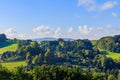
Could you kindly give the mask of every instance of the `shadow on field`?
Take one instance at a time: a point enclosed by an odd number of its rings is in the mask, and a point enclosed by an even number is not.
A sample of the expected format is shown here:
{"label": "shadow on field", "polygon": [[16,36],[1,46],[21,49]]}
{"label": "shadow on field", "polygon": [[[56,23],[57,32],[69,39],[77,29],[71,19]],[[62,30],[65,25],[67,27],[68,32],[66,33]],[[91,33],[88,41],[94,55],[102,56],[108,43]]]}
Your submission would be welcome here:
{"label": "shadow on field", "polygon": [[106,51],[101,51],[102,54],[107,55],[109,53]]}
{"label": "shadow on field", "polygon": [[3,42],[0,44],[0,48],[9,46],[13,44],[12,42]]}

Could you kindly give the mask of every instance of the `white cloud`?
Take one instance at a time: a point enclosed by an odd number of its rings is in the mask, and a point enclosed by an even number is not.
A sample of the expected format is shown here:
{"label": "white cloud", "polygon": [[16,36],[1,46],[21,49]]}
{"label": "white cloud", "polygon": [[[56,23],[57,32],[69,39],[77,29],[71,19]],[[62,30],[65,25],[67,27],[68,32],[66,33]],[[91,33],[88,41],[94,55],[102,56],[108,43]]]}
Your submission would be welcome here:
{"label": "white cloud", "polygon": [[[100,27],[80,27],[79,30],[80,34],[79,32],[78,36],[76,36],[76,38],[85,39],[89,39],[93,40],[94,39],[98,39],[105,36],[111,36],[120,34],[120,28],[117,28],[117,29],[112,26],[111,24],[107,24],[107,25]],[[80,31],[81,31],[81,32],[80,33]],[[83,32],[82,33],[82,31],[83,31]]]}
{"label": "white cloud", "polygon": [[113,8],[118,4],[117,1],[113,0],[115,1],[107,1],[101,4],[99,4],[98,5],[97,0],[78,0],[78,7],[83,6],[84,7],[89,11],[98,11],[103,10],[101,11],[111,9]]}
{"label": "white cloud", "polygon": [[35,28],[34,27],[32,31],[39,36],[42,37],[49,35],[51,31],[50,27],[42,25],[40,26]]}
{"label": "white cloud", "polygon": [[42,25],[33,29],[33,32],[44,32],[42,33],[49,31],[51,29],[47,26]]}
{"label": "white cloud", "polygon": [[14,29],[10,28],[6,29],[4,32],[7,36],[7,37],[11,38],[15,37],[17,33]]}
{"label": "white cloud", "polygon": [[78,7],[83,6],[84,7],[89,11],[95,11],[97,7],[96,4],[95,0],[78,0]]}
{"label": "white cloud", "polygon": [[112,28],[112,25],[110,24],[108,24],[104,27],[108,28]]}
{"label": "white cloud", "polygon": [[[33,29],[33,31],[36,35],[33,34],[34,38],[45,37],[53,37],[60,38],[58,37],[65,38],[74,38],[79,39],[77,38],[82,39],[89,39],[93,40],[94,39],[98,39],[104,36],[111,36],[115,35],[120,34],[120,28],[114,28],[114,26],[110,24],[108,24],[104,26],[93,27],[89,27],[89,25],[78,26],[78,31],[72,32],[73,31],[73,27],[70,27],[66,30],[62,29],[64,28],[57,27],[56,29],[51,27],[45,26],[40,26]],[[26,36],[28,37],[28,35],[27,35],[22,34],[21,37],[25,37]]]}
{"label": "white cloud", "polygon": [[19,36],[18,37],[21,39],[28,39],[28,36],[25,34],[21,33],[17,35]]}
{"label": "white cloud", "polygon": [[61,33],[61,30],[59,26],[54,32],[53,35],[54,33],[54,37],[60,37]]}
{"label": "white cloud", "polygon": [[[31,39],[36,38],[35,35],[31,34],[32,35],[28,34],[23,33],[25,34],[21,33],[20,33],[16,36],[20,39]],[[38,38],[38,37],[37,36],[37,38]]]}
{"label": "white cloud", "polygon": [[61,29],[58,27],[54,32],[55,34],[60,32]]}
{"label": "white cloud", "polygon": [[111,16],[116,17],[118,16],[118,14],[114,12],[113,13],[112,11]]}
{"label": "white cloud", "polygon": [[110,9],[116,6],[117,4],[117,2],[115,1],[108,1],[106,2],[102,5],[100,7],[101,10],[105,10]]}
{"label": "white cloud", "polygon": [[78,0],[78,6],[84,5],[87,6],[93,4],[94,4],[94,0]]}
{"label": "white cloud", "polygon": [[[98,39],[104,36],[111,36],[116,35],[120,33],[119,30],[119,29],[112,28],[114,27],[110,24],[107,25],[100,28],[94,28],[92,32],[92,33],[89,34],[93,36],[94,37],[90,39]],[[104,28],[103,29],[103,27],[104,27]]]}
{"label": "white cloud", "polygon": [[87,34],[91,32],[92,28],[91,28],[86,25],[82,26],[80,26],[78,27],[78,31],[83,34]]}
{"label": "white cloud", "polygon": [[70,33],[74,30],[73,29],[71,26],[68,30],[68,33]]}
{"label": "white cloud", "polygon": [[62,28],[58,27],[56,29],[46,26],[42,25],[40,26],[35,28],[34,27],[32,31],[35,33],[36,37],[56,37],[56,38],[60,37],[61,33],[61,29]]}
{"label": "white cloud", "polygon": [[65,31],[62,27],[62,29],[59,27],[55,28],[57,29],[46,26],[42,26],[44,25],[34,28],[32,31],[35,33],[25,34],[16,32],[14,29],[10,28],[4,31],[4,33],[9,37],[7,38],[12,38],[27,39],[37,38],[44,37],[53,37],[60,38],[58,37],[65,38],[75,38],[79,39],[77,38],[82,39],[98,39],[104,36],[111,36],[115,35],[120,34],[120,26],[119,26],[115,28],[114,27],[113,25],[109,24],[108,24],[104,26],[93,27],[89,27],[89,25],[78,26],[78,30],[77,28],[78,31],[75,30],[73,33],[73,27],[70,27],[66,30]]}
{"label": "white cloud", "polygon": [[86,9],[89,11],[94,11],[98,8],[97,7],[96,5],[91,5],[93,6],[90,6]]}

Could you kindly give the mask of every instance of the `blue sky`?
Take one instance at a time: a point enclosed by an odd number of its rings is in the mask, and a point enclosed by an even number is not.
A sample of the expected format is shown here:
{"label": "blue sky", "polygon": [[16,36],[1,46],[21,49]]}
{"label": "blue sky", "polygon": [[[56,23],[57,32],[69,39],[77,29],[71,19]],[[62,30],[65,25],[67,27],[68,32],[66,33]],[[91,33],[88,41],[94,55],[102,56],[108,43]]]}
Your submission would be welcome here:
{"label": "blue sky", "polygon": [[0,0],[0,33],[4,33],[10,38],[14,38],[27,39],[31,38],[50,37],[58,37],[80,38],[82,39],[86,38],[91,39],[98,39],[103,36],[110,36],[120,34],[120,0]]}

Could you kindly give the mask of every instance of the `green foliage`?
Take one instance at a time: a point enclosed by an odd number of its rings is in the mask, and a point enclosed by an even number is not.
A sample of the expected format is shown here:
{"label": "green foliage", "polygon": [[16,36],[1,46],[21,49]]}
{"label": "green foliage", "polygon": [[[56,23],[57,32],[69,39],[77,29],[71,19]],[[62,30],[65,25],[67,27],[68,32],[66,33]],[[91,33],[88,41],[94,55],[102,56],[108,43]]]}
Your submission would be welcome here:
{"label": "green foliage", "polygon": [[90,74],[85,73],[87,74],[83,74],[79,72],[77,68],[73,68],[61,67],[50,66],[52,67],[48,66],[49,67],[44,66],[40,66],[42,67],[35,68],[32,74],[33,74],[33,80],[90,80],[90,77],[93,77],[88,75]]}
{"label": "green foliage", "polygon": [[[5,40],[4,38],[3,42],[0,43],[0,47],[5,48],[6,51],[2,54],[0,55],[1,59],[0,61],[3,61],[2,66],[7,66],[9,70],[14,69],[12,68],[16,69],[12,72],[8,72],[10,71],[5,70],[5,74],[10,75],[6,77],[10,80],[57,80],[97,80],[95,79],[100,80],[115,79],[119,78],[120,61],[119,57],[119,53],[112,53],[115,52],[119,52],[120,46],[120,37],[118,34],[117,36],[111,37],[104,37],[97,41],[96,40],[92,41],[90,41],[87,39],[82,40],[80,39],[72,41],[65,41],[62,39],[61,38],[55,41],[44,41],[39,44],[37,42],[33,42],[30,40],[17,40],[19,39]],[[19,60],[23,60],[27,63],[25,64],[17,62],[14,64],[9,62],[9,64],[7,63],[3,63],[6,61],[17,61],[16,60],[21,61]],[[9,51],[9,49],[5,47],[13,46],[14,45],[16,44],[17,46],[15,51]],[[23,64],[23,66],[18,68],[14,68],[15,67],[20,66],[20,64]],[[113,59],[117,59],[118,60],[113,60]],[[14,46],[14,50],[15,48],[15,46]],[[8,66],[10,65],[11,67]],[[43,65],[45,66],[40,66]]]}
{"label": "green foliage", "polygon": [[44,57],[41,53],[40,55],[36,55],[33,59],[33,61],[32,61],[34,65],[42,65],[44,61]]}
{"label": "green foliage", "polygon": [[16,68],[14,67],[25,66],[26,66],[26,62],[24,61],[18,61],[14,62],[3,62],[1,63],[3,67],[5,67],[9,69],[10,70],[12,70]]}
{"label": "green foliage", "polygon": [[94,71],[92,80],[106,80],[106,76],[105,73],[99,73],[95,72]]}
{"label": "green foliage", "polygon": [[11,77],[11,80],[32,80],[32,75],[29,74],[25,72],[26,71],[22,68],[24,67],[18,67],[14,69],[13,74]]}
{"label": "green foliage", "polygon": [[28,66],[32,64],[32,59],[30,53],[28,52],[26,56],[26,62]]}
{"label": "green foliage", "polygon": [[5,42],[7,39],[5,34],[0,34],[0,45],[1,43],[1,42]]}
{"label": "green foliage", "polygon": [[0,79],[3,80],[10,80],[10,78],[12,74],[9,70],[3,67],[1,68],[0,69]]}
{"label": "green foliage", "polygon": [[119,80],[119,76],[118,78],[116,77],[112,74],[106,74],[102,72],[83,72],[79,71],[79,68],[77,67],[72,68],[60,66],[47,66],[43,65],[39,67],[34,68],[36,69],[31,70],[28,72],[23,68],[25,67],[18,67],[16,68],[12,71],[10,71],[5,68],[0,68],[0,79],[3,80],[117,80],[117,79]]}
{"label": "green foliage", "polygon": [[93,46],[96,46],[97,45],[97,41],[99,40],[91,40],[91,44],[92,42]]}
{"label": "green foliage", "polygon": [[[4,54],[2,53],[9,51],[15,52],[18,48],[18,44],[14,43],[7,42],[3,42],[5,43],[1,43],[5,45],[1,45],[0,52],[0,54]],[[7,45],[7,46],[6,47],[6,45]],[[2,47],[3,46],[5,47]]]}
{"label": "green foliage", "polygon": [[117,77],[118,77],[118,80],[120,80],[120,70]]}
{"label": "green foliage", "polygon": [[45,63],[50,64],[54,63],[54,59],[55,59],[54,53],[51,49],[50,47],[49,50],[48,48],[45,54]]}
{"label": "green foliage", "polygon": [[97,45],[98,49],[106,50],[111,52],[115,52],[119,53],[120,51],[120,35],[116,35],[112,37],[111,36],[109,37],[104,37],[99,40],[98,39]]}
{"label": "green foliage", "polygon": [[109,75],[108,78],[108,80],[117,80],[113,75]]}

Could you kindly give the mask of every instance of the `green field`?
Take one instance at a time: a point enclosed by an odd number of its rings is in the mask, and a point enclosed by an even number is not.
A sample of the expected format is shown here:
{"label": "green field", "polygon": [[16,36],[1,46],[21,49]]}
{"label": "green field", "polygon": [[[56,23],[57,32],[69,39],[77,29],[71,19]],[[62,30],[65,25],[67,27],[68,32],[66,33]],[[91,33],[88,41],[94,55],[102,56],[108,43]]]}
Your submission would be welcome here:
{"label": "green field", "polygon": [[91,40],[91,43],[95,46],[97,42],[97,40]]}
{"label": "green field", "polygon": [[16,67],[21,66],[25,66],[26,65],[25,61],[20,61],[18,62],[5,62],[1,63],[3,67],[5,67],[9,69],[10,70],[14,69]]}
{"label": "green field", "polygon": [[111,51],[100,50],[102,53],[108,57],[112,58],[113,59],[119,59],[120,57],[120,53],[110,52]]}
{"label": "green field", "polygon": [[17,43],[5,42],[1,44],[0,47],[0,54],[2,54],[7,51],[10,51],[15,52],[17,50],[18,46],[18,44]]}
{"label": "green field", "polygon": [[107,52],[106,56],[111,58],[114,59],[119,59],[120,57],[120,53],[110,52],[107,51]]}
{"label": "green field", "polygon": [[[100,51],[101,52],[108,57],[112,58],[113,59],[119,59],[120,57],[120,53],[117,53],[104,50],[99,49]],[[97,42],[97,40],[91,40],[91,43],[95,46]]]}

